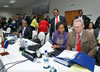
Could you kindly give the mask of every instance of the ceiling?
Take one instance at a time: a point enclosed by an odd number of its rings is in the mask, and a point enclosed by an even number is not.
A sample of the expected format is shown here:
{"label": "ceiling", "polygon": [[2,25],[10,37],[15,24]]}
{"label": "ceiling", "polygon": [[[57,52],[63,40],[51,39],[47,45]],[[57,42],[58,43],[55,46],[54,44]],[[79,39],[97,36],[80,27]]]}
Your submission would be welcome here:
{"label": "ceiling", "polygon": [[31,6],[40,1],[38,0],[15,0],[17,1],[13,4],[10,4],[9,1],[10,0],[0,0],[0,8],[4,8],[4,5],[10,5],[10,7],[8,8],[17,8],[21,9],[26,7]]}

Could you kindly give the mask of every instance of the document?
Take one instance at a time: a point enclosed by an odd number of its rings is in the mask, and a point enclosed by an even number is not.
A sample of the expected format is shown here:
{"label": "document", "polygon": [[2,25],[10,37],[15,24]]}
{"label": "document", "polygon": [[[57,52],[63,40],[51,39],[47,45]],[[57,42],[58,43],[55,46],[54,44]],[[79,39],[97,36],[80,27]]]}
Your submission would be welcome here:
{"label": "document", "polygon": [[75,64],[70,68],[69,68],[67,72],[92,72],[90,70],[84,67],[77,64]]}
{"label": "document", "polygon": [[71,60],[75,58],[75,57],[78,52],[76,51],[64,50],[61,54],[56,57],[64,58],[71,59]]}
{"label": "document", "polygon": [[46,50],[49,52],[55,51],[53,50],[55,49],[51,48],[52,44],[48,41],[40,48],[40,52],[43,53],[44,53],[45,49]]}

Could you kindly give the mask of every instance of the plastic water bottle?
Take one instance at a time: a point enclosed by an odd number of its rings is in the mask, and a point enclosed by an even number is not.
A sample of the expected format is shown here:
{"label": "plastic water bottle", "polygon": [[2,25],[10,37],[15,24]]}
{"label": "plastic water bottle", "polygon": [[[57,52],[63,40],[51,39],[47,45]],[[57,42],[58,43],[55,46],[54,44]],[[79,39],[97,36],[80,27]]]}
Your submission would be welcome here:
{"label": "plastic water bottle", "polygon": [[50,71],[48,72],[57,72],[57,71],[53,65],[51,68],[50,66]]}
{"label": "plastic water bottle", "polygon": [[54,62],[55,64],[54,59],[55,59],[54,56],[50,62],[50,68],[49,72],[57,72],[57,70],[54,66]]}
{"label": "plastic water bottle", "polygon": [[28,44],[26,40],[25,43],[25,49],[28,49]]}
{"label": "plastic water bottle", "polygon": [[44,63],[43,68],[46,69],[50,68],[48,55],[47,54],[47,50],[45,50],[45,54],[43,59]]}

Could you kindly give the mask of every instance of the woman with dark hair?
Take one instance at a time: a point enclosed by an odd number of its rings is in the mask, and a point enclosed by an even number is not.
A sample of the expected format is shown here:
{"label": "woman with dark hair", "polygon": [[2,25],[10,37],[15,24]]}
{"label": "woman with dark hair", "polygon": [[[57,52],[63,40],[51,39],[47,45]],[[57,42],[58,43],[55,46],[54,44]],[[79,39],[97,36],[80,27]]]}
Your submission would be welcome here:
{"label": "woman with dark hair", "polygon": [[88,28],[90,32],[94,32],[95,27],[94,26],[93,22],[89,22],[88,27]]}
{"label": "woman with dark hair", "polygon": [[67,42],[68,38],[68,34],[69,33],[65,32],[65,25],[63,23],[59,22],[56,24],[56,32],[54,32],[52,42],[52,46],[50,47],[54,48],[55,51],[50,54],[53,56],[54,56],[62,52],[66,47]]}
{"label": "woman with dark hair", "polygon": [[34,16],[34,18],[31,23],[30,25],[32,29],[33,30],[34,30],[38,29],[39,25],[38,27],[37,16]]}

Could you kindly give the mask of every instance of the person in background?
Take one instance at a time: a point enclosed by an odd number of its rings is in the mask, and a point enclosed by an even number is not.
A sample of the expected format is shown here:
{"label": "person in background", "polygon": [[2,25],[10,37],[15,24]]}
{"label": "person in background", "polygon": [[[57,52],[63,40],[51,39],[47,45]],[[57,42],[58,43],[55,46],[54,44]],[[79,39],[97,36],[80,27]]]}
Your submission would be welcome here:
{"label": "person in background", "polygon": [[88,25],[88,23],[89,23],[91,19],[85,15],[83,15],[83,11],[81,9],[79,12],[79,16],[76,16],[76,20],[78,18],[82,18],[84,22],[84,26],[86,27],[83,28],[87,29]]}
{"label": "person in background", "polygon": [[95,28],[99,28],[100,21],[100,17],[99,15],[95,22]]}
{"label": "person in background", "polygon": [[6,21],[3,25],[2,29],[5,31],[7,30],[7,25]]}
{"label": "person in background", "polygon": [[32,21],[30,27],[31,25],[32,30],[34,30],[38,29],[39,25],[38,27],[37,18],[37,16],[34,16],[34,19]]}
{"label": "person in background", "polygon": [[11,25],[12,19],[10,18],[9,17],[8,24]]}
{"label": "person in background", "polygon": [[[58,22],[56,26],[56,32],[54,32],[52,42],[52,46],[50,47],[54,48],[55,51],[51,52],[51,56],[54,56],[60,53],[64,50],[65,50],[68,38],[68,32],[65,31],[66,26],[61,22]],[[49,55],[50,55],[50,54],[49,53]]]}
{"label": "person in background", "polygon": [[48,15],[46,15],[48,16],[44,19],[48,21],[48,23],[50,23],[50,19]]}
{"label": "person in background", "polygon": [[22,23],[22,29],[20,33],[21,33],[23,38],[32,39],[32,29],[31,29],[29,25],[28,27],[28,24],[26,20],[23,20]]}
{"label": "person in background", "polygon": [[3,27],[3,26],[6,22],[7,17],[6,19],[6,17],[2,17],[0,22],[2,29]]}
{"label": "person in background", "polygon": [[16,17],[14,16],[13,15],[11,24],[12,32],[16,31],[17,28]]}
{"label": "person in background", "polygon": [[65,17],[59,15],[59,10],[57,8],[53,9],[53,11],[54,17],[51,19],[50,24],[51,24],[50,31],[50,40],[52,37],[53,32],[57,31],[56,30],[56,25],[58,22],[62,22],[65,26],[65,31],[68,32],[68,29],[67,24],[65,18]]}
{"label": "person in background", "polygon": [[96,53],[96,49],[97,47],[95,38],[93,33],[89,32],[88,30],[84,30],[84,24],[83,19],[79,18],[77,19],[75,19],[73,23],[74,27],[74,31],[69,33],[67,44],[67,48],[65,49],[70,50],[74,50],[79,52],[83,52],[87,54],[92,57],[95,57]]}
{"label": "person in background", "polygon": [[94,32],[95,38],[97,41],[97,45],[100,46],[100,24],[98,24],[98,28],[94,29]]}
{"label": "person in background", "polygon": [[39,23],[39,34],[40,32],[44,32],[47,33],[48,31],[49,25],[48,21],[47,21],[43,19],[43,21],[42,19]]}
{"label": "person in background", "polygon": [[[97,26],[95,30],[94,28],[94,33],[97,44],[98,48],[97,46],[96,56],[95,59],[96,57],[96,65],[99,65],[100,67],[100,24],[97,24],[98,28]],[[99,22],[98,21],[98,23],[99,23]]]}
{"label": "person in background", "polygon": [[26,20],[28,24],[29,27],[31,22],[30,19],[30,18],[25,12],[24,19],[25,20]]}
{"label": "person in background", "polygon": [[94,29],[95,29],[93,22],[89,22],[88,26],[88,30],[93,33],[94,33]]}
{"label": "person in background", "polygon": [[9,25],[5,22],[2,29],[6,32],[4,33],[11,33],[11,29]]}

